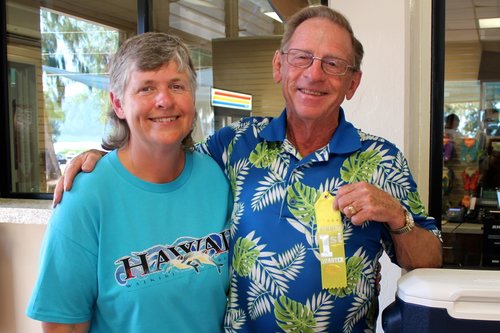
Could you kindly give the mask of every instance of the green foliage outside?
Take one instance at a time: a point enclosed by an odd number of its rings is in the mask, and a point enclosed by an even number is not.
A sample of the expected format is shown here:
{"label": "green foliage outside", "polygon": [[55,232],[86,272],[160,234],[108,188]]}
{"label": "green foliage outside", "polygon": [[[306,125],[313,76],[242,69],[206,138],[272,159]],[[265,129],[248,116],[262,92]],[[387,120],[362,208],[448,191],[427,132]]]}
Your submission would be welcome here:
{"label": "green foliage outside", "polygon": [[[42,9],[40,13],[41,26],[42,64],[48,66],[71,72],[94,75],[103,75],[107,73],[107,65],[112,54],[117,50],[119,42],[119,32],[113,29]],[[60,133],[60,129],[65,120],[66,116],[62,106],[63,102],[66,97],[66,90],[69,84],[74,83],[71,79],[58,75],[45,74],[43,78],[45,109],[51,125],[52,141],[56,142]],[[75,103],[83,103],[91,99],[97,99],[101,115],[99,119],[104,123],[105,116],[109,106],[107,91],[88,86],[88,89],[83,89],[75,95],[71,96]]]}

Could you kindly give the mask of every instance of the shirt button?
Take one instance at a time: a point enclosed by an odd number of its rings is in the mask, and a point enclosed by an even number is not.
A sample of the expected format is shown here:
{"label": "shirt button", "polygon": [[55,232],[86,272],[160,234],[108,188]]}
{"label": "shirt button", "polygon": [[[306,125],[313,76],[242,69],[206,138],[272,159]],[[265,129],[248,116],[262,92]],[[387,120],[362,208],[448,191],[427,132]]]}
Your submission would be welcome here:
{"label": "shirt button", "polygon": [[293,199],[289,199],[291,200],[289,201],[291,205],[295,205],[296,204],[296,200],[292,198]]}

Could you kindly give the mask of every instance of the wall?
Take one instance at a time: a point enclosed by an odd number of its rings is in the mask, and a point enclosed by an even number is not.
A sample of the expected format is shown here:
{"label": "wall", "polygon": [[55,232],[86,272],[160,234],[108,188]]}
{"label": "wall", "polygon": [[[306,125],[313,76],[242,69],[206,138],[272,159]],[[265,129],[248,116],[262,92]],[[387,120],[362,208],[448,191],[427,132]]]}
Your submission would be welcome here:
{"label": "wall", "polygon": [[[366,132],[382,136],[396,144],[403,152],[409,161],[410,167],[419,187],[422,198],[426,204],[428,193],[429,137],[430,75],[430,0],[414,1],[379,0],[375,1],[355,0],[348,1],[338,0],[329,0],[329,6],[343,13],[350,21],[356,36],[364,46],[365,54],[362,66],[363,75],[361,84],[353,99],[343,104],[347,119]],[[382,258],[382,273],[380,303],[380,312],[394,300],[398,279],[401,275],[401,269],[389,261],[385,254]],[[377,332],[382,332],[379,316]]]}
{"label": "wall", "polygon": [[0,281],[0,296],[0,333],[22,333],[27,332],[34,333],[41,332],[40,323],[30,319],[25,316],[24,312],[33,287],[38,269],[38,255],[41,242],[45,229],[45,225],[35,225],[4,223],[0,223],[0,268]]}
{"label": "wall", "polygon": [[25,317],[25,311],[38,271],[38,258],[39,250],[47,222],[51,214],[50,201],[44,200],[28,200],[0,199],[0,322],[0,333],[36,333],[41,332],[40,323]]}
{"label": "wall", "polygon": [[285,103],[281,91],[281,86],[275,83],[272,74],[272,60],[276,50],[280,47],[281,36],[270,36],[266,37],[237,38],[217,39],[212,41],[213,67],[213,71],[214,87],[224,89],[231,90],[252,95],[252,116],[278,116],[283,110]]}

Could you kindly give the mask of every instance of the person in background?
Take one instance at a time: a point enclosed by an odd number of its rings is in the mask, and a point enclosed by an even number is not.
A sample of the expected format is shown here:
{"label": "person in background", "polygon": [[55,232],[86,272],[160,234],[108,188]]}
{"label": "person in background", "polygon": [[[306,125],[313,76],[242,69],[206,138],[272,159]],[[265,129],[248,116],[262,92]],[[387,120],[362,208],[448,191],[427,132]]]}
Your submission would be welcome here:
{"label": "person in background", "polygon": [[221,332],[226,305],[228,288],[229,223],[232,207],[231,191],[224,175],[215,162],[207,156],[193,151],[192,129],[195,116],[196,73],[187,48],[177,36],[161,33],[147,33],[130,38],[124,43],[110,62],[110,98],[113,108],[109,115],[113,128],[112,134],[104,140],[103,147],[112,151],[101,160],[92,174],[80,174],[75,180],[73,188],[53,213],[42,247],[40,271],[27,311],[28,316],[41,321],[44,332],[191,332]]}
{"label": "person in background", "polygon": [[460,123],[459,117],[455,114],[451,113],[446,116],[445,121],[443,140],[443,158],[445,162],[451,160],[455,154],[455,143],[454,139],[459,136],[458,128]]}
{"label": "person in background", "polygon": [[[252,117],[241,120],[218,131],[198,146],[198,150],[212,157],[224,171],[232,186],[234,201],[231,232],[231,289],[225,321],[226,332],[374,332],[377,315],[376,278],[379,259],[385,250],[393,261],[403,268],[440,267],[442,262],[440,233],[434,219],[427,216],[405,158],[395,145],[385,139],[361,131],[346,120],[342,102],[353,97],[361,81],[362,45],[355,37],[347,19],[338,12],[324,6],[311,6],[300,11],[287,20],[280,48],[272,60],[274,81],[281,84],[286,106],[279,117]],[[326,192],[336,195],[330,214],[338,210],[342,213],[342,235],[338,237],[344,242],[345,257],[338,260],[345,263],[345,287],[323,288],[320,246],[318,218],[315,206]],[[59,179],[54,198],[54,205],[61,200],[63,189],[70,190],[73,176],[82,169],[89,172],[102,153],[91,151],[78,156],[67,170],[65,179]]]}
{"label": "person in background", "polygon": [[460,124],[460,119],[456,114],[452,113],[447,115],[445,119],[444,134],[445,137],[448,137],[453,139],[458,133],[458,128]]}

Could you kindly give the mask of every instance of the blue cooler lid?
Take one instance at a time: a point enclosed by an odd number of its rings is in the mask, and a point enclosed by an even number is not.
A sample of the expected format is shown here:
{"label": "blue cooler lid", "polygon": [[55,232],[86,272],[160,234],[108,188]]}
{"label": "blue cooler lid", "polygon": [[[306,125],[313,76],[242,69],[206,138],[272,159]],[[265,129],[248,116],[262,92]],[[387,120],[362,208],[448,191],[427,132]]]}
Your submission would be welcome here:
{"label": "blue cooler lid", "polygon": [[416,269],[405,274],[398,281],[397,295],[403,302],[436,308],[445,308],[450,316],[459,319],[489,320],[500,321],[500,271],[484,270],[435,269]]}

